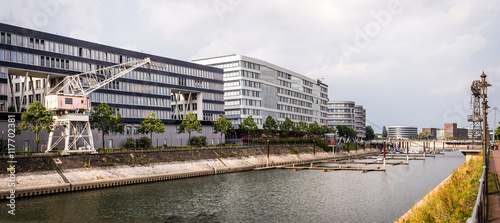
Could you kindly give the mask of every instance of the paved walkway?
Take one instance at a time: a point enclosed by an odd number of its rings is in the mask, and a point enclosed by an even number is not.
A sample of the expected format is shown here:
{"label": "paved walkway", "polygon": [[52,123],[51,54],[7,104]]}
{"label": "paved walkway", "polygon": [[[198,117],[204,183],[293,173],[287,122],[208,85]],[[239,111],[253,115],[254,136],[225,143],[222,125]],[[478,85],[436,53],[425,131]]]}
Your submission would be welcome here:
{"label": "paved walkway", "polygon": [[[498,222],[500,223],[500,194],[499,190],[500,184],[498,177],[497,176],[496,182],[497,180],[497,188],[493,191],[498,191],[496,193],[492,194],[488,194],[488,222]],[[488,171],[490,173],[494,173],[498,176],[500,175],[500,150],[495,150],[490,152],[490,157]],[[495,188],[490,188],[489,191],[491,191]]]}

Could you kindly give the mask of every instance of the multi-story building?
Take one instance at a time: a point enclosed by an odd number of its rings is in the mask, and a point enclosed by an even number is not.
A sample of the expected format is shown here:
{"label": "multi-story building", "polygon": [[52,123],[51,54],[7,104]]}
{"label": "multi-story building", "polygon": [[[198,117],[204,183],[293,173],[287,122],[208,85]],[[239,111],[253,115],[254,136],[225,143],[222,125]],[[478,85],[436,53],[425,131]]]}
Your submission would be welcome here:
{"label": "multi-story building", "polygon": [[319,80],[315,80],[287,69],[262,60],[241,55],[236,54],[195,60],[192,62],[224,69],[224,89],[225,115],[237,127],[246,118],[251,114],[260,129],[267,116],[272,116],[280,125],[287,117],[295,122],[304,121],[308,123],[316,122],[321,125],[326,124],[328,93],[328,86]]}
{"label": "multi-story building", "polygon": [[331,127],[342,126],[346,126],[350,128],[355,129],[355,102],[353,101],[329,101],[328,104],[328,126]]}
{"label": "multi-story building", "polygon": [[364,138],[366,137],[366,110],[360,105],[356,105],[354,101],[328,101],[328,118],[327,123],[329,127],[344,126],[354,129],[357,133],[357,137]]}
{"label": "multi-story building", "polygon": [[[101,145],[101,135],[94,130],[94,137],[95,147],[120,147],[126,138],[140,138],[136,131],[144,117],[154,112],[159,119],[165,124],[165,134],[153,134],[153,145],[184,145],[188,143],[187,134],[176,135],[177,126],[187,112],[193,112],[202,123],[202,134],[206,136],[209,144],[218,144],[224,141],[219,134],[212,133],[212,124],[224,110],[223,70],[218,68],[118,48],[101,44],[89,42],[0,23],[0,111],[5,112],[9,106],[16,111],[26,107],[34,101],[43,101],[48,90],[56,85],[69,75],[73,75],[138,59],[149,57],[152,61],[149,65],[135,69],[105,86],[91,93],[92,106],[102,103],[107,103],[120,114],[125,125],[124,134],[113,134],[106,137],[106,145]],[[29,147],[30,133],[23,133],[23,142],[17,148]],[[319,93],[323,89],[313,89]],[[321,103],[318,99],[318,110]],[[44,142],[42,137],[42,148]],[[318,112],[318,117],[322,115]]]}
{"label": "multi-story building", "polygon": [[362,105],[356,105],[355,108],[355,129],[357,133],[357,137],[361,138],[365,138],[366,136],[366,109],[364,109]]}
{"label": "multi-story building", "polygon": [[417,127],[403,126],[389,126],[388,131],[388,137],[391,138],[395,137],[398,139],[403,139],[416,138],[418,134],[418,129]]}
{"label": "multi-story building", "polygon": [[457,123],[445,123],[444,126],[445,133],[445,137],[452,139],[455,138],[467,139],[469,138],[468,129],[466,128],[461,128],[457,127]]}

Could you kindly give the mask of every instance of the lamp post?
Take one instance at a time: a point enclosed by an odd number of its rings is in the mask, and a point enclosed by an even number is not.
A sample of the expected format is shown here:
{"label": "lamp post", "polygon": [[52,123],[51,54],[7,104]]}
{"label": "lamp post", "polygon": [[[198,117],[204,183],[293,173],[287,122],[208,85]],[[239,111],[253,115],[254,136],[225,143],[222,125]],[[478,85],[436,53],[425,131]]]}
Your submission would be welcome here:
{"label": "lamp post", "polygon": [[483,74],[481,76],[481,82],[479,86],[481,89],[481,98],[483,99],[482,103],[483,107],[483,144],[482,142],[483,149],[482,147],[483,155],[483,162],[484,166],[487,166],[487,154],[489,147],[489,135],[487,119],[487,109],[489,108],[487,98],[487,87],[491,86],[491,84],[488,84],[486,80],[486,76],[483,70]]}

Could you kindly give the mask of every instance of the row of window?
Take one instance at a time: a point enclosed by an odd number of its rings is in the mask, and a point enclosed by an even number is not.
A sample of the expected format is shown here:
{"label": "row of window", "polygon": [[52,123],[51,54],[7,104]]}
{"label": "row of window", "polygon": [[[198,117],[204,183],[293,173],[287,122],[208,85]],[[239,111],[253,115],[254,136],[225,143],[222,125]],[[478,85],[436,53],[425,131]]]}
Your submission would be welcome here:
{"label": "row of window", "polygon": [[289,79],[289,80],[291,79],[291,75],[280,71],[277,71],[277,73],[278,77],[285,78],[285,79]]}
{"label": "row of window", "polygon": [[312,117],[305,116],[292,114],[286,113],[279,113],[279,117],[283,119],[286,119],[287,117],[292,120],[295,121],[299,121],[312,122]]}
{"label": "row of window", "polygon": [[280,102],[284,102],[285,103],[298,105],[300,106],[312,108],[312,103],[303,101],[301,100],[294,99],[286,97],[279,96],[278,99]]}
{"label": "row of window", "polygon": [[132,92],[160,95],[170,95],[170,88],[158,86],[153,85],[139,84],[124,82],[113,81],[106,85],[102,87],[102,89],[119,90],[121,91]]}
{"label": "row of window", "polygon": [[225,91],[224,93],[224,97],[235,96],[243,95],[246,96],[256,97],[260,97],[260,92],[258,91],[249,90],[245,89],[241,89],[239,90]]}
{"label": "row of window", "polygon": [[350,113],[354,112],[350,109],[329,109],[328,112],[333,112],[346,113]]}
{"label": "row of window", "polygon": [[291,82],[280,80],[279,81],[279,85],[291,88]]}
{"label": "row of window", "polygon": [[171,115],[170,111],[155,110],[143,109],[136,109],[122,108],[118,108],[117,107],[116,112],[120,114],[122,118],[142,118],[146,117],[152,113],[155,113],[155,118],[164,119],[169,119]]}
{"label": "row of window", "polygon": [[[49,41],[9,33],[1,32],[0,35],[0,43],[13,45],[16,46],[51,52],[92,59],[113,63],[123,63],[132,61],[138,59],[96,50],[90,49]],[[218,80],[222,80],[222,75],[220,74],[208,71],[185,67],[157,62],[152,62],[148,68],[162,71],[194,76]]]}
{"label": "row of window", "polygon": [[[312,101],[314,104],[314,97],[305,94],[290,90],[281,88],[277,88],[277,93],[281,93],[282,94],[291,96],[297,98],[306,99],[304,100]],[[316,98],[316,103],[319,103],[317,99]]]}
{"label": "row of window", "polygon": [[355,105],[353,104],[347,103],[349,104],[339,103],[328,103],[328,107],[355,107]]}
{"label": "row of window", "polygon": [[280,110],[292,112],[305,114],[312,115],[313,115],[313,111],[308,109],[300,108],[292,106],[277,104],[277,109]]}
{"label": "row of window", "polygon": [[109,103],[115,104],[134,105],[145,106],[166,107],[170,107],[170,100],[166,99],[137,96],[125,95],[114,94],[102,93],[95,92],[91,94],[91,98],[92,102]]}
{"label": "row of window", "polygon": [[224,94],[209,93],[205,92],[203,94],[202,93],[203,99],[208,100],[224,101]]}
{"label": "row of window", "polygon": [[[50,67],[53,68],[69,70],[81,72],[86,72],[102,68],[102,66],[98,65],[56,58],[12,51],[4,50],[0,50],[0,61],[4,61],[27,64],[38,66]],[[222,84],[220,84],[209,82],[203,82],[198,80],[174,77],[170,76],[136,71],[132,71],[124,75],[123,78],[140,80],[164,83],[168,84],[185,86],[216,90],[223,90]]]}
{"label": "row of window", "polygon": [[203,103],[203,110],[218,111],[223,111],[224,109],[224,105],[222,104],[207,103]]}
{"label": "row of window", "polygon": [[[184,111],[184,108],[186,111],[197,111],[197,103],[189,103],[191,104],[186,104],[172,105],[171,108],[173,112],[175,112],[177,108],[180,112]],[[191,109],[192,107],[192,110]]]}
{"label": "row of window", "polygon": [[226,100],[225,103],[226,106],[243,105],[254,106],[261,107],[262,104],[260,100],[242,99],[238,99],[234,100]]}
{"label": "row of window", "polygon": [[246,115],[259,116],[261,115],[261,111],[258,109],[251,109],[245,108],[241,108],[239,109],[231,109],[225,110],[225,115]]}
{"label": "row of window", "polygon": [[228,72],[224,73],[224,78],[239,77],[247,77],[255,79],[259,79],[260,78],[260,74],[259,73],[243,70],[238,70],[240,71],[236,71]]}

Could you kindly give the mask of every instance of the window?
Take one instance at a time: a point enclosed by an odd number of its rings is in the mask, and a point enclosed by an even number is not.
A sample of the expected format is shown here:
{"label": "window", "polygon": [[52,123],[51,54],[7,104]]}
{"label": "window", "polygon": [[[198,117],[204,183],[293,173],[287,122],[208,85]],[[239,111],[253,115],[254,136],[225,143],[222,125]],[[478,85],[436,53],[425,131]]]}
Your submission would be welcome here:
{"label": "window", "polygon": [[15,85],[15,92],[19,92],[20,90],[20,85],[21,84],[17,83]]}
{"label": "window", "polygon": [[73,104],[73,98],[65,98],[65,104]]}

